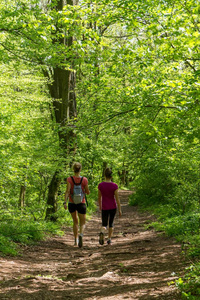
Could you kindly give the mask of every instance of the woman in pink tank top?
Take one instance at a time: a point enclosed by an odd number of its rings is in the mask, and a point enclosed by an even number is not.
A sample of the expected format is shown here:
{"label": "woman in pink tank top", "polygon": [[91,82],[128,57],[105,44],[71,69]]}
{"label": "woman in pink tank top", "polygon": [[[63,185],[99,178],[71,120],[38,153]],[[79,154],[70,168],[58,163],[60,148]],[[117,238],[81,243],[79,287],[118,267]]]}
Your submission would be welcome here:
{"label": "woman in pink tank top", "polygon": [[99,237],[99,242],[102,246],[104,243],[104,236],[108,225],[109,225],[108,232],[108,237],[107,244],[111,244],[111,239],[113,232],[113,224],[117,209],[118,208],[120,218],[122,214],[121,210],[121,206],[118,193],[118,185],[111,181],[112,179],[112,170],[108,167],[105,171],[105,181],[101,182],[98,186],[98,195],[99,209],[101,210],[102,218],[102,225]]}

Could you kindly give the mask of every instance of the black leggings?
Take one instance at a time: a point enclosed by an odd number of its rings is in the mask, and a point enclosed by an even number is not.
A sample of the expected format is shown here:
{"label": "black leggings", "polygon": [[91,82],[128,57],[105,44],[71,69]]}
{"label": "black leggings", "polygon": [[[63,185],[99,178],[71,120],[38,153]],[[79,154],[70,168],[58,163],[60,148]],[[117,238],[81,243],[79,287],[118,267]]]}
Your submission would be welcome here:
{"label": "black leggings", "polygon": [[109,227],[113,227],[113,224],[116,213],[116,209],[112,209],[110,210],[102,210],[102,225],[103,227],[107,227],[108,223],[109,220]]}

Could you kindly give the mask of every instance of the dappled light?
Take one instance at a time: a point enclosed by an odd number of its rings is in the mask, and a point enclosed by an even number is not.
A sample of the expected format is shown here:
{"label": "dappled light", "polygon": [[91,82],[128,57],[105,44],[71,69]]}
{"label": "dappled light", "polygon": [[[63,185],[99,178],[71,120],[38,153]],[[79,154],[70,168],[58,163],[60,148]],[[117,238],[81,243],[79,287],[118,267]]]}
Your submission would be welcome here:
{"label": "dappled light", "polygon": [[84,245],[82,249],[73,246],[73,237],[71,229],[67,227],[65,236],[61,237],[57,237],[41,242],[34,246],[29,247],[23,251],[23,256],[18,258],[3,258],[0,260],[1,266],[0,274],[1,282],[1,288],[0,297],[20,299],[80,299],[167,299],[171,300],[180,299],[180,293],[171,282],[178,278],[183,272],[186,265],[181,256],[181,246],[172,239],[157,233],[153,229],[145,230],[144,224],[155,218],[146,213],[139,213],[137,209],[128,205],[128,198],[129,192],[121,192],[120,195],[123,205],[123,215],[121,219],[116,219],[112,246],[100,246],[98,243],[98,232],[100,224],[100,219],[97,214],[92,217],[87,226],[84,238]]}
{"label": "dappled light", "polygon": [[[0,220],[1,294],[4,299],[109,299],[167,299],[172,300],[182,298],[200,300],[200,148],[200,40],[199,1],[131,0],[0,0],[0,7]],[[74,188],[70,178],[74,171],[72,167],[75,161],[82,165],[81,176],[85,177],[81,186]],[[121,191],[123,218],[116,218],[114,235],[112,239],[112,220],[115,216],[117,201],[118,215],[121,215],[117,186]],[[110,187],[115,186],[114,194],[105,201],[108,188],[102,182],[108,168]],[[107,245],[113,243],[109,249],[104,243],[104,231],[108,214],[112,214]],[[75,243],[82,247],[82,237],[87,217],[87,229],[84,238],[84,246],[81,250],[73,247],[73,236],[70,225],[74,228]],[[68,201],[81,201],[78,218],[81,224],[79,235],[75,203],[71,203],[68,212]],[[98,205],[102,213],[103,222],[99,239],[100,215],[97,211]],[[89,205],[85,213],[84,194],[86,192]],[[190,260],[189,266],[183,260]]]}

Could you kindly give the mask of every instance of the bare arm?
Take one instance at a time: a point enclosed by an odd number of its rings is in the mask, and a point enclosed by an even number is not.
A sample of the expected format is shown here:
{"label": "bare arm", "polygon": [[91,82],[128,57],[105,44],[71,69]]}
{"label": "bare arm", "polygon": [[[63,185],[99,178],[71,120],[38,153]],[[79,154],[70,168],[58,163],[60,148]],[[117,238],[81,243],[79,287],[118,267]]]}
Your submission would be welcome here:
{"label": "bare arm", "polygon": [[85,192],[86,194],[90,194],[90,189],[89,191],[88,183],[85,187]]}
{"label": "bare arm", "polygon": [[101,192],[98,188],[98,200],[99,206],[99,210],[102,210],[102,197]]}
{"label": "bare arm", "polygon": [[67,209],[67,201],[70,193],[71,185],[68,181],[67,183],[67,186],[65,194],[65,197],[64,208]]}
{"label": "bare arm", "polygon": [[114,193],[117,204],[118,209],[120,218],[122,214],[121,207],[121,202],[120,204],[118,189],[117,190],[116,189]]}

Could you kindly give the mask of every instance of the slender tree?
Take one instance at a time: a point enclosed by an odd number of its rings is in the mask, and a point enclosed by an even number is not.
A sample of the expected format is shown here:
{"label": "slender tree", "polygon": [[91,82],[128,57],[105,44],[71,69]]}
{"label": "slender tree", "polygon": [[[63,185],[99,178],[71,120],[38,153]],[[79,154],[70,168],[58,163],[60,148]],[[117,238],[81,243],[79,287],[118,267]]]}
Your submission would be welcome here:
{"label": "slender tree", "polygon": [[[66,159],[73,147],[71,147],[72,141],[71,141],[74,136],[73,130],[68,126],[69,120],[76,117],[76,111],[75,80],[75,74],[72,69],[72,62],[69,57],[69,65],[71,68],[66,69],[65,67],[59,66],[55,66],[49,68],[43,73],[48,77],[51,82],[48,86],[50,94],[53,99],[53,107],[56,121],[59,125],[59,132],[58,130],[60,145],[63,151],[64,160]],[[47,207],[46,215],[47,219],[53,212],[54,214],[57,210],[56,199],[60,184],[61,180],[59,174],[61,170],[56,170],[56,171],[50,183],[47,201],[48,209]],[[54,25],[56,26],[55,33],[55,38],[53,39],[53,43],[62,45],[67,48],[71,48],[73,41],[73,37],[71,33],[65,34],[63,28],[57,24]],[[59,0],[53,7],[57,12],[62,11],[65,4],[73,6],[75,1],[71,0],[67,0],[66,2],[63,0]],[[62,36],[59,39],[58,36]],[[68,58],[63,58],[66,60]]]}

